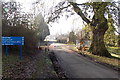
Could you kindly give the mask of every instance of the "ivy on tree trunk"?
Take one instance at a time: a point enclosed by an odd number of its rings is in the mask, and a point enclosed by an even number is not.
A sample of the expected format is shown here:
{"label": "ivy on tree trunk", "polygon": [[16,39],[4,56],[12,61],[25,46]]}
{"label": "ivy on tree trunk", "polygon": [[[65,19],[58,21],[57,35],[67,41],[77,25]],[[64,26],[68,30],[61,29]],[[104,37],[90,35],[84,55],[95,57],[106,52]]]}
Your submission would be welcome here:
{"label": "ivy on tree trunk", "polygon": [[107,49],[106,48],[104,42],[104,35],[107,29],[95,29],[91,32],[93,32],[92,42],[90,47],[89,50],[92,54],[97,55],[109,57],[111,56]]}
{"label": "ivy on tree trunk", "polygon": [[90,25],[91,29],[93,33],[92,41],[89,51],[93,54],[103,56],[109,57],[111,56],[107,49],[106,48],[104,42],[104,35],[108,28],[107,21],[107,20],[104,16],[104,15],[106,11],[106,6],[110,3],[101,2],[87,3],[87,5],[91,5],[93,7],[94,15],[92,19],[92,21],[91,21],[84,15],[82,11],[78,6],[76,3],[70,2],[71,6],[72,5],[75,12],[89,25]]}

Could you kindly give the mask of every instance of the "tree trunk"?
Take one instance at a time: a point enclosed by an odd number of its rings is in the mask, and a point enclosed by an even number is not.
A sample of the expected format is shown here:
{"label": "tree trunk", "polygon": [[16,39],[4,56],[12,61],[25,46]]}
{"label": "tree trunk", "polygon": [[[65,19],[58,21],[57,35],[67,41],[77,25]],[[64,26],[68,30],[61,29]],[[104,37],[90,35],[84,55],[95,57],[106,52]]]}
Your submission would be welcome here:
{"label": "tree trunk", "polygon": [[89,50],[92,54],[101,56],[110,57],[111,56],[107,49],[106,48],[104,42],[104,35],[107,29],[103,28],[99,29],[101,28],[97,29],[95,29],[91,32],[93,32],[93,36],[91,45],[89,49]]}
{"label": "tree trunk", "polygon": [[92,54],[103,56],[109,57],[110,56],[111,56],[109,52],[107,50],[104,43],[104,35],[108,28],[107,21],[107,20],[104,15],[106,11],[106,5],[107,7],[108,3],[101,2],[103,3],[99,2],[95,2],[90,5],[94,8],[93,9],[94,15],[92,19],[92,21],[91,21],[84,15],[82,11],[76,4],[77,3],[70,2],[71,6],[72,5],[75,12],[89,25],[90,25],[91,29],[93,33],[93,38],[91,46],[89,50]]}

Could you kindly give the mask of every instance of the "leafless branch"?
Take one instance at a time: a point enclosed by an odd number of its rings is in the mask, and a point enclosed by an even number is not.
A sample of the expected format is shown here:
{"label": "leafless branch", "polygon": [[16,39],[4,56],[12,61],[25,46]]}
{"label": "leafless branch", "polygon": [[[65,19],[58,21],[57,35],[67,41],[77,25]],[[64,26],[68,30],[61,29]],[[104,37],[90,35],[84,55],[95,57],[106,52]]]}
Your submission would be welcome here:
{"label": "leafless branch", "polygon": [[88,24],[90,23],[90,22],[85,16],[82,12],[82,11],[78,6],[78,4],[71,2],[70,3],[73,7],[75,12]]}

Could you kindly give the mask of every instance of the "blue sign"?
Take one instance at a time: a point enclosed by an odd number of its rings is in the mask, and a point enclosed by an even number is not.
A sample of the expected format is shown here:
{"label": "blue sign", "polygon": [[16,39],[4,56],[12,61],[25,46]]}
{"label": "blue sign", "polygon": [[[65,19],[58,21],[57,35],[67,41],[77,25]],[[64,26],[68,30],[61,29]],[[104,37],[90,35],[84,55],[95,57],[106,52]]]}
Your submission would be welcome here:
{"label": "blue sign", "polygon": [[24,37],[2,37],[2,45],[24,45]]}
{"label": "blue sign", "polygon": [[6,45],[6,56],[8,56],[8,48],[9,50],[8,45],[20,45],[20,59],[22,59],[22,45],[24,45],[24,37],[2,37],[2,45]]}

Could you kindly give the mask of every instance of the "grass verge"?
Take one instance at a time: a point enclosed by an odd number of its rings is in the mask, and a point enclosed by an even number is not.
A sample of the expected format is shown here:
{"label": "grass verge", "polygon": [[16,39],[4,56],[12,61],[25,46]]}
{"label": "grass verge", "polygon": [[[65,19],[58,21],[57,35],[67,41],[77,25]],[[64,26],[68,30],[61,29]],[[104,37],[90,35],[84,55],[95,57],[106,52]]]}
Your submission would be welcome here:
{"label": "grass verge", "polygon": [[[3,78],[10,78],[14,79],[18,78],[22,79],[20,78],[24,79],[29,78],[35,79],[36,78],[51,78],[56,77],[56,74],[54,70],[51,65],[52,65],[52,63],[48,56],[48,54],[43,51],[39,51],[41,50],[37,51],[31,54],[27,55],[28,54],[24,55],[23,55],[23,59],[21,60],[20,61],[19,52],[11,53],[10,52],[8,56],[7,56],[3,54]],[[24,54],[26,53],[22,53]]]}
{"label": "grass verge", "polygon": [[85,51],[82,51],[82,52],[77,49],[76,47],[71,47],[73,48],[69,48],[74,51],[75,51],[84,56],[87,57],[96,62],[104,65],[108,65],[106,66],[114,69],[118,71],[120,68],[120,58],[118,56],[117,59],[114,55],[112,58],[105,57],[94,55],[89,52]]}
{"label": "grass verge", "polygon": [[42,52],[41,54],[37,55],[35,65],[35,69],[36,69],[34,73],[32,73],[32,78],[57,78],[57,76],[56,71],[55,73],[53,66],[52,68],[52,63],[50,59],[49,58],[48,52]]}
{"label": "grass verge", "polygon": [[120,57],[120,47],[107,47],[108,51],[112,54],[118,55],[119,59]]}

